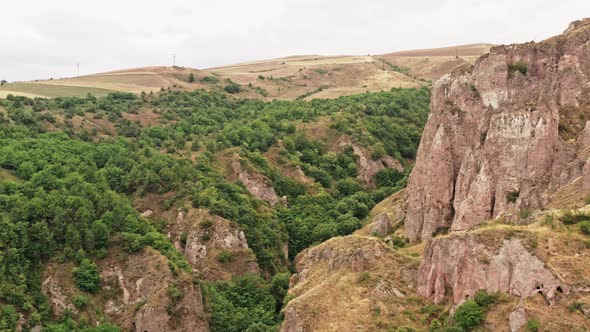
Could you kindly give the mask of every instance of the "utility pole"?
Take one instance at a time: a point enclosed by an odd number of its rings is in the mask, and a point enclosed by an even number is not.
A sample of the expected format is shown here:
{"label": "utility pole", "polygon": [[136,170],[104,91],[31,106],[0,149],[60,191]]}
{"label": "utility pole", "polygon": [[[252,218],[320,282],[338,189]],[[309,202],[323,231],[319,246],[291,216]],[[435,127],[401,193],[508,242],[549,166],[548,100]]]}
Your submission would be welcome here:
{"label": "utility pole", "polygon": [[177,66],[176,65],[176,61],[175,63],[176,59],[176,54],[174,53],[172,54],[173,58],[173,67]]}
{"label": "utility pole", "polygon": [[80,67],[80,63],[78,61],[77,66],[77,75],[75,76],[80,76],[79,71]]}

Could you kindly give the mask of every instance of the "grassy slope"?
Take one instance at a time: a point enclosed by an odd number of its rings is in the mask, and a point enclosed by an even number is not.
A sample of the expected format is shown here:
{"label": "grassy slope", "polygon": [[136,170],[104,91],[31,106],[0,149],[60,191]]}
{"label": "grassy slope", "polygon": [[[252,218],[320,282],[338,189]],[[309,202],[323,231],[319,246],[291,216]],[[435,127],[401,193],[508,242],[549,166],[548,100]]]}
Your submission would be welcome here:
{"label": "grassy slope", "polygon": [[47,97],[51,98],[56,97],[62,97],[83,96],[90,93],[96,96],[105,96],[110,93],[117,91],[95,87],[84,87],[64,85],[54,85],[38,83],[10,83],[0,87],[0,97],[6,97],[8,94],[23,95],[30,97]]}
{"label": "grassy slope", "polygon": [[[225,80],[229,79],[243,85],[239,97],[292,100],[298,98],[332,98],[370,91],[388,90],[394,87],[419,87],[437,79],[456,66],[466,63],[473,63],[478,56],[484,54],[490,47],[486,44],[477,44],[438,49],[408,51],[378,55],[346,56],[326,56],[310,55],[249,62],[207,69],[203,71],[181,67],[151,67],[131,69],[71,78],[20,83],[10,83],[0,87],[0,98],[10,93],[32,97],[82,96],[91,93],[98,96],[106,94],[113,90],[136,93],[155,91],[170,87],[183,90],[193,90],[199,88],[221,91],[226,84]],[[205,76],[218,76],[219,82],[214,83],[200,82]],[[409,74],[405,72],[400,72],[385,64],[383,60],[408,70]],[[188,76],[192,72],[198,81],[188,84]],[[454,57],[456,52],[460,58]]]}

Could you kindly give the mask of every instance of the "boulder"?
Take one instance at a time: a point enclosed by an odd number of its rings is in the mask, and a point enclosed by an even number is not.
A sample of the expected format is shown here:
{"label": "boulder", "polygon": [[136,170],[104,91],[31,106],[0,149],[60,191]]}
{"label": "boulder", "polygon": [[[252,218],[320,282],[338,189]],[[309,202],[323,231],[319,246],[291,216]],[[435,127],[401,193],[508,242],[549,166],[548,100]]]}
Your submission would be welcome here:
{"label": "boulder", "polygon": [[519,303],[519,304],[515,310],[509,314],[509,324],[511,332],[516,332],[520,331],[522,327],[526,325],[528,320],[526,311],[525,311],[523,302],[522,299]]}
{"label": "boulder", "polygon": [[387,235],[391,232],[393,231],[393,227],[391,223],[387,214],[383,213],[376,217],[371,226],[370,231],[372,235],[382,237]]}

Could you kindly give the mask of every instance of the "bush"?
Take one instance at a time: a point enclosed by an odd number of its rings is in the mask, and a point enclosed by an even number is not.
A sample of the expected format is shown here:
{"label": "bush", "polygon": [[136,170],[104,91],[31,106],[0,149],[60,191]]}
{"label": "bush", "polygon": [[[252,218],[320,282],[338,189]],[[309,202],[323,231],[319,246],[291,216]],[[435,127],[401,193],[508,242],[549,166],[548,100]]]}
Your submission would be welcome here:
{"label": "bush", "polygon": [[231,256],[233,256],[231,252],[224,250],[219,253],[217,259],[220,263],[226,263],[231,262],[231,261],[233,257]]}
{"label": "bush", "polygon": [[376,183],[378,187],[394,187],[400,179],[401,180],[404,176],[404,174],[395,169],[386,168],[376,173],[375,177]]}
{"label": "bush", "polygon": [[506,194],[506,198],[508,203],[515,203],[519,196],[519,191],[513,191]]}
{"label": "bush", "polygon": [[191,83],[195,82],[195,77],[193,73],[190,73],[189,75],[188,82]]}
{"label": "bush", "polygon": [[396,237],[395,235],[391,237],[392,244],[394,248],[402,248],[406,246],[406,242],[404,238],[397,236]]}
{"label": "bush", "polygon": [[[231,282],[223,281],[216,282],[205,285],[205,298],[211,310],[210,328],[212,332],[218,332],[259,331],[265,331],[267,326],[276,326],[279,322],[279,313],[276,309],[282,307],[275,302],[275,298],[272,293],[273,287],[269,287],[268,283],[258,275],[247,273],[241,276],[236,276],[232,278]],[[281,284],[279,294],[284,287],[284,281],[277,283]]]}
{"label": "bush", "polygon": [[535,332],[539,331],[540,327],[540,322],[536,319],[531,319],[527,321],[526,330],[528,332]]}
{"label": "bush", "polygon": [[517,71],[524,75],[526,75],[528,70],[528,66],[526,63],[522,62],[515,62],[517,63],[508,64],[508,66],[509,74],[513,73]]}
{"label": "bush", "polygon": [[474,300],[478,305],[485,309],[487,309],[497,302],[498,298],[498,294],[489,294],[482,290],[480,290],[475,293]]}
{"label": "bush", "polygon": [[559,219],[566,225],[571,225],[576,224],[583,221],[590,221],[590,215],[582,213],[573,213],[570,211],[566,211],[562,217]]}
{"label": "bush", "polygon": [[239,84],[235,83],[230,83],[224,87],[224,91],[231,94],[235,94],[240,92],[241,90],[241,88]]}
{"label": "bush", "polygon": [[201,82],[211,84],[215,84],[219,82],[219,78],[218,78],[214,76],[207,76],[202,79],[201,78]]}
{"label": "bush", "polygon": [[100,276],[96,264],[91,261],[87,259],[83,259],[78,267],[74,268],[73,273],[76,286],[80,289],[87,292],[91,293],[95,293],[99,289],[100,283]]}
{"label": "bush", "polygon": [[89,299],[87,297],[80,295],[81,296],[77,296],[74,300],[74,305],[77,309],[81,309],[85,308],[88,304],[89,303]]}
{"label": "bush", "polygon": [[578,224],[578,225],[581,232],[585,235],[590,235],[590,221],[583,221]]}
{"label": "bush", "polygon": [[468,300],[459,306],[458,306],[453,317],[456,325],[466,331],[469,331],[483,322],[484,318],[484,312],[481,307],[473,300]]}

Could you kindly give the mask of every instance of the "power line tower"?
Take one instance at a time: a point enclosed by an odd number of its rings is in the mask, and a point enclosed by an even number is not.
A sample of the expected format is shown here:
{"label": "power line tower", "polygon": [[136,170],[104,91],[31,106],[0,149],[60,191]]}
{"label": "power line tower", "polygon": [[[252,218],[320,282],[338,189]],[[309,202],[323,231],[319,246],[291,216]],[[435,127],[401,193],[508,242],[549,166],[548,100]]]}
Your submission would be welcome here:
{"label": "power line tower", "polygon": [[79,71],[80,67],[80,63],[78,61],[77,66],[77,75],[75,76],[80,76],[80,72]]}

